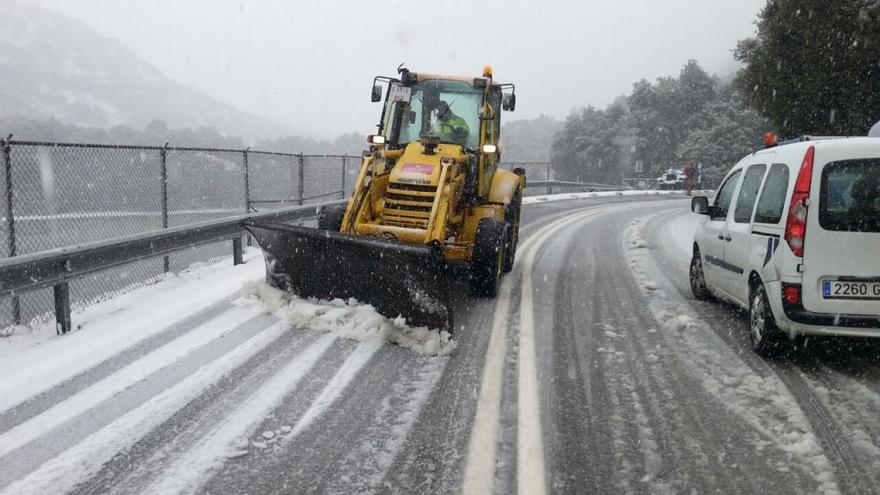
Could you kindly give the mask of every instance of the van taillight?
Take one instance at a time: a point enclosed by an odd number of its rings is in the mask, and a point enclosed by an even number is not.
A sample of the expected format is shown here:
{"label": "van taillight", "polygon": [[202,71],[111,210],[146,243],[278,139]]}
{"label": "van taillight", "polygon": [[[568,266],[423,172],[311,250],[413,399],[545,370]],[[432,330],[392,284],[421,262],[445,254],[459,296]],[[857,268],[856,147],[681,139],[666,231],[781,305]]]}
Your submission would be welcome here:
{"label": "van taillight", "polygon": [[803,256],[807,214],[808,210],[808,202],[810,191],[815,150],[815,146],[810,146],[805,155],[796,182],[789,209],[784,237],[794,254],[799,257]]}

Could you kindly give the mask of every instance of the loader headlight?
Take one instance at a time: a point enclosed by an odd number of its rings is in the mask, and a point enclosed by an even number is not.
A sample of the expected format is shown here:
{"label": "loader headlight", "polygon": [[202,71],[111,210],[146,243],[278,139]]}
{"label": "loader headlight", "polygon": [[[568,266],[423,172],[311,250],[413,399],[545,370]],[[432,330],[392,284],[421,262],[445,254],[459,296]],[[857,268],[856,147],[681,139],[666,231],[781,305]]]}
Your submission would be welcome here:
{"label": "loader headlight", "polygon": [[379,135],[368,135],[367,137],[367,141],[372,144],[377,145],[382,145],[386,143],[386,139],[385,136]]}
{"label": "loader headlight", "polygon": [[486,154],[495,154],[497,151],[497,146],[492,144],[486,144],[482,146],[482,152]]}

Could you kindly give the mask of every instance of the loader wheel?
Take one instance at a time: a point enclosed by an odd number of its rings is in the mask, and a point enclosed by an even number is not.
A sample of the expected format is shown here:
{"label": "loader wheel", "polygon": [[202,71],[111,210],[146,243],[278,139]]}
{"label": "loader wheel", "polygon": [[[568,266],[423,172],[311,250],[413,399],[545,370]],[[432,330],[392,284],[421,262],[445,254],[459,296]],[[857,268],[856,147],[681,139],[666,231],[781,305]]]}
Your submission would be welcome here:
{"label": "loader wheel", "polygon": [[267,253],[264,253],[264,259],[266,267],[266,283],[273,288],[281,290],[289,290],[289,278],[283,271],[279,269],[275,258]]}
{"label": "loader wheel", "polygon": [[497,293],[500,282],[504,261],[505,247],[510,228],[508,223],[494,218],[484,218],[479,222],[475,239],[473,256],[471,262],[471,287],[474,294],[479,296],[494,297]]}
{"label": "loader wheel", "polygon": [[505,210],[505,219],[510,227],[510,232],[506,242],[503,267],[503,272],[508,273],[512,271],[518,246],[518,237],[519,231],[522,196],[522,190],[518,189],[512,200],[507,206]]}
{"label": "loader wheel", "polygon": [[324,230],[329,230],[339,232],[341,229],[343,219],[345,214],[346,208],[345,206],[334,206],[323,209],[318,221],[318,228]]}

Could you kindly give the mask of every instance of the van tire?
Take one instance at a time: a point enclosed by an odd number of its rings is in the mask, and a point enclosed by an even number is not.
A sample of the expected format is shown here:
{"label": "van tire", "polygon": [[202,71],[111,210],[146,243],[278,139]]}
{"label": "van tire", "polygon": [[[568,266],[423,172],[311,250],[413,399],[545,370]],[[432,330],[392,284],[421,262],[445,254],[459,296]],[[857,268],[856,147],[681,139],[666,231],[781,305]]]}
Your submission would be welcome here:
{"label": "van tire", "polygon": [[689,281],[692,292],[695,299],[705,301],[712,299],[712,295],[706,283],[702,263],[701,255],[699,249],[695,247],[689,270]]}
{"label": "van tire", "polygon": [[751,292],[748,323],[749,337],[753,351],[762,356],[767,357],[773,356],[781,352],[785,346],[784,336],[777,326],[763,285],[759,281]]}

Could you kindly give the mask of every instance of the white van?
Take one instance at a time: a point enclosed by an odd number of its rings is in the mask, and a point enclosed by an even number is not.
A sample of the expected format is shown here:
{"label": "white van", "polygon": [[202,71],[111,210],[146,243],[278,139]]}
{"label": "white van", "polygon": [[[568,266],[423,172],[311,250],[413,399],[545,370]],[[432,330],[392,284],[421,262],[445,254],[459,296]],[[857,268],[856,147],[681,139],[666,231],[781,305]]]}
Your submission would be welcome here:
{"label": "white van", "polygon": [[798,140],[769,147],[747,156],[734,166],[722,183],[711,206],[705,196],[692,198],[692,211],[705,216],[695,234],[690,272],[690,284],[695,298],[706,299],[715,296],[749,310],[749,333],[754,351],[766,355],[780,348],[785,336],[806,335],[880,336],[880,138],[815,138],[805,137]]}

